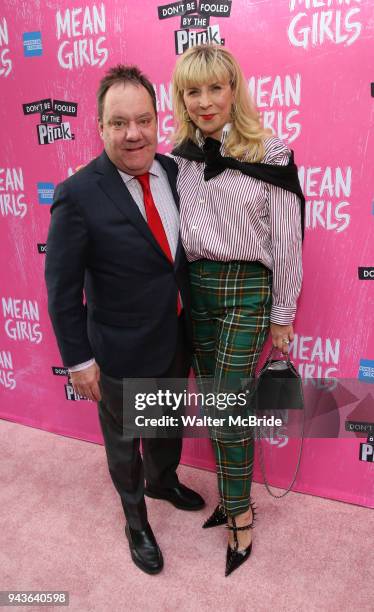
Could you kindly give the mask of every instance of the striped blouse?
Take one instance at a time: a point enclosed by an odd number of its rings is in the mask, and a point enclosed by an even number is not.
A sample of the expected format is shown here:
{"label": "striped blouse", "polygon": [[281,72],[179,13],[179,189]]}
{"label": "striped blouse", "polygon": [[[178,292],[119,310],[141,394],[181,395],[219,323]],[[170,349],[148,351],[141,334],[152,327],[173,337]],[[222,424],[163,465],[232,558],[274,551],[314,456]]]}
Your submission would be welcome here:
{"label": "striped blouse", "polygon": [[[216,177],[205,182],[203,175],[204,163],[191,161],[178,156],[173,156],[179,167],[177,186],[180,197],[180,223],[181,239],[189,261],[204,259],[219,261],[259,261],[273,272],[271,322],[283,325],[292,323],[296,313],[296,302],[301,289],[302,273],[301,249],[302,245],[299,197],[295,194],[246,175],[237,170],[226,169]],[[278,165],[288,165],[290,151],[278,137],[271,137],[265,140],[265,152],[264,163]],[[220,152],[224,154],[224,137]]]}

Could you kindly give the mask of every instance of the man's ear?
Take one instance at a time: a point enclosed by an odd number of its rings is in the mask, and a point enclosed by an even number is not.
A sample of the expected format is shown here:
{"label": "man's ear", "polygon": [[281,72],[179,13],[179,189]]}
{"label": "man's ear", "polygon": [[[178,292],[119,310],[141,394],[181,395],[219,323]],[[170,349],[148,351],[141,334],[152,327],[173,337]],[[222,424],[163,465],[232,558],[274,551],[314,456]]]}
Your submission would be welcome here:
{"label": "man's ear", "polygon": [[103,123],[101,119],[99,117],[98,120],[98,129],[100,137],[103,139]]}

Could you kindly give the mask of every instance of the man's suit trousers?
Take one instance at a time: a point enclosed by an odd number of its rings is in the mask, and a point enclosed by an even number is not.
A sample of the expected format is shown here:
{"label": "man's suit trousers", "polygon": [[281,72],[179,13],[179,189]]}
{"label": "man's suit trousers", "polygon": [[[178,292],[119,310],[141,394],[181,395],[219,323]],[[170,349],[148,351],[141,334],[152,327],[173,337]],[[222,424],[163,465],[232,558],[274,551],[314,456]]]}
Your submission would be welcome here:
{"label": "man's suit trousers", "polygon": [[[114,485],[120,496],[125,515],[128,523],[134,529],[143,529],[147,523],[147,512],[144,496],[144,479],[147,483],[163,488],[172,488],[178,484],[178,478],[176,472],[180,460],[182,447],[182,437],[171,438],[159,437],[154,438],[144,437],[142,441],[143,459],[140,453],[140,438],[129,434],[124,428],[123,410],[127,408],[123,395],[123,380],[110,377],[101,372],[100,385],[103,399],[99,402],[99,418],[103,434],[109,470]],[[189,355],[185,345],[185,332],[182,312],[178,322],[178,339],[174,357],[167,371],[156,379],[156,383],[161,390],[163,379],[187,379],[190,365]],[[170,391],[182,392],[184,388],[178,388],[178,380]]]}

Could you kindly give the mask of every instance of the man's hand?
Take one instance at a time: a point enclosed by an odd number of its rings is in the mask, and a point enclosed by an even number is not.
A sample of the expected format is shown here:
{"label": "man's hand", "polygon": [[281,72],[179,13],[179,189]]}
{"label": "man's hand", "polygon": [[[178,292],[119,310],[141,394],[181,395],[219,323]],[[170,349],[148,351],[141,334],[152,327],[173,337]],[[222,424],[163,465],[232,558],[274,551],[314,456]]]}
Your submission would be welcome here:
{"label": "man's hand", "polygon": [[70,376],[72,384],[76,393],[93,401],[101,401],[101,394],[99,386],[100,374],[100,370],[97,364],[95,363],[87,368],[75,372],[71,372]]}
{"label": "man's hand", "polygon": [[283,354],[287,354],[289,350],[289,344],[294,338],[293,325],[279,325],[272,322],[270,326],[270,331],[272,336],[272,340],[273,346],[278,348]]}

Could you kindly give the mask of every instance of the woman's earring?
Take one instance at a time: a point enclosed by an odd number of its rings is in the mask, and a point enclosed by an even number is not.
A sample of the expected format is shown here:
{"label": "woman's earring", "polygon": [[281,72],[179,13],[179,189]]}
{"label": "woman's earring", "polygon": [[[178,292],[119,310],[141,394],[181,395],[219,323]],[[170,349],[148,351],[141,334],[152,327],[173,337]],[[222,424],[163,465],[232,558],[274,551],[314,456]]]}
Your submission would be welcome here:
{"label": "woman's earring", "polygon": [[235,102],[234,102],[231,107],[231,117],[234,118],[237,114],[237,106]]}
{"label": "woman's earring", "polygon": [[191,122],[191,120],[186,109],[183,112],[183,121],[187,123],[190,122]]}

